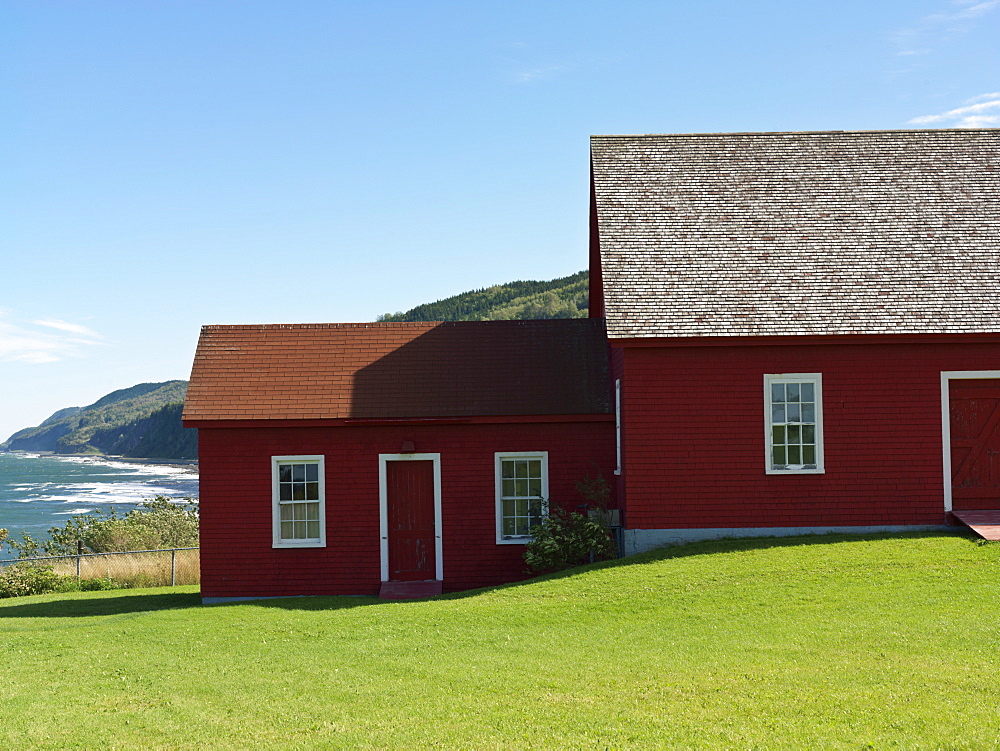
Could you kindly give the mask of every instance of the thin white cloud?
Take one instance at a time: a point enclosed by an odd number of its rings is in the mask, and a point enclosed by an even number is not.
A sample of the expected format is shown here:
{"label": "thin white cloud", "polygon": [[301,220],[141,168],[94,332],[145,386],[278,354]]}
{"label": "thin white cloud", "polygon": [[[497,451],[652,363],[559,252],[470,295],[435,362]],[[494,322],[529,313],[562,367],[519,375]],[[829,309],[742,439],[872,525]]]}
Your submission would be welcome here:
{"label": "thin white cloud", "polygon": [[925,125],[934,124],[946,124],[953,127],[966,128],[987,127],[1000,122],[1000,92],[994,92],[973,97],[963,102],[964,106],[952,109],[942,113],[919,116],[909,120],[909,124]]}
{"label": "thin white cloud", "polygon": [[1000,0],[952,0],[946,9],[924,16],[911,26],[897,30],[890,35],[899,56],[910,56],[927,54],[931,51],[933,43],[945,36],[967,31],[973,22],[1000,7]]}
{"label": "thin white cloud", "polygon": [[555,78],[569,71],[572,67],[565,65],[551,65],[523,70],[514,73],[513,78],[516,83],[530,83],[535,81]]}
{"label": "thin white cloud", "polygon": [[63,321],[56,319],[51,319],[47,320],[39,320],[33,321],[34,324],[48,327],[67,332],[79,334],[89,338],[101,338],[101,336],[92,330],[84,326]]}
{"label": "thin white cloud", "polygon": [[68,358],[81,356],[85,348],[104,343],[104,338],[100,334],[80,325],[57,320],[38,321],[26,322],[11,320],[8,311],[0,311],[0,361],[34,364],[42,364],[55,362]]}

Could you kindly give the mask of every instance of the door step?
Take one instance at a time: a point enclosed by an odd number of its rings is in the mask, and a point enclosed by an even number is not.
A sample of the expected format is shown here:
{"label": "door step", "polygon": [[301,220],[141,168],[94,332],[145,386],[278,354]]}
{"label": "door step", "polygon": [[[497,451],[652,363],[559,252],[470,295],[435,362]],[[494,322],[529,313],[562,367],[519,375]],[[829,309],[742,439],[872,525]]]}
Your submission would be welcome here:
{"label": "door step", "polygon": [[382,583],[379,595],[379,599],[395,600],[425,598],[442,594],[443,581],[437,580],[424,580],[422,581],[387,581]]}
{"label": "door step", "polygon": [[952,515],[986,540],[993,541],[1000,541],[1000,509],[993,510],[981,509],[952,511]]}

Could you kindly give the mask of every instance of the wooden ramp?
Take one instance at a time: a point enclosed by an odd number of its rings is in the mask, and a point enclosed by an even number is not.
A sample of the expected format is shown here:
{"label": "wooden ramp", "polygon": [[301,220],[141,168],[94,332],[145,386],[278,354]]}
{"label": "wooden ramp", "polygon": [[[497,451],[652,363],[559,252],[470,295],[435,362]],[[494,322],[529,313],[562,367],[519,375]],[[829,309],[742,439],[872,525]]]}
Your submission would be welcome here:
{"label": "wooden ramp", "polygon": [[425,580],[421,581],[391,581],[383,582],[378,596],[382,599],[396,600],[424,598],[442,594],[443,581],[438,580]]}
{"label": "wooden ramp", "polygon": [[966,510],[952,511],[952,515],[986,540],[995,541],[1000,541],[1000,509],[990,510],[982,509]]}

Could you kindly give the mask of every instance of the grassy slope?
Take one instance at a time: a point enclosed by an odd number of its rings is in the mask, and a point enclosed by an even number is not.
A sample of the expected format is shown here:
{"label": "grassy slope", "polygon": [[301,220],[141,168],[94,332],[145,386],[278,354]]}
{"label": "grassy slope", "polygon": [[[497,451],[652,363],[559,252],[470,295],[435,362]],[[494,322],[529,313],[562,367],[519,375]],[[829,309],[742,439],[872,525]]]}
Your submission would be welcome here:
{"label": "grassy slope", "polygon": [[1000,545],[979,545],[965,537],[929,534],[882,538],[827,537],[697,544],[501,588],[422,602],[385,603],[369,598],[309,598],[199,607],[193,588],[35,597],[0,602],[0,746],[17,747],[367,747],[443,745],[447,747],[846,747],[993,747],[996,743],[1000,630],[996,613]]}

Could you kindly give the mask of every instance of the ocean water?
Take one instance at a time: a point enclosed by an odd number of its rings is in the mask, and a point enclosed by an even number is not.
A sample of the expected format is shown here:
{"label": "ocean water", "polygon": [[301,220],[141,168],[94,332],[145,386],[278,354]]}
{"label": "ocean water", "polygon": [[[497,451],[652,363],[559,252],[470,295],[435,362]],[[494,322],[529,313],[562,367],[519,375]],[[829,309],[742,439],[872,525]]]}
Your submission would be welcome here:
{"label": "ocean water", "polygon": [[[196,466],[186,467],[135,463],[100,457],[43,455],[18,452],[0,453],[0,528],[7,528],[12,538],[26,532],[37,538],[46,538],[49,527],[62,527],[70,516],[97,510],[106,511],[113,508],[121,515],[136,507],[145,499],[160,495],[176,498],[198,496],[198,475]],[[7,551],[0,551],[0,558],[4,558]]]}

